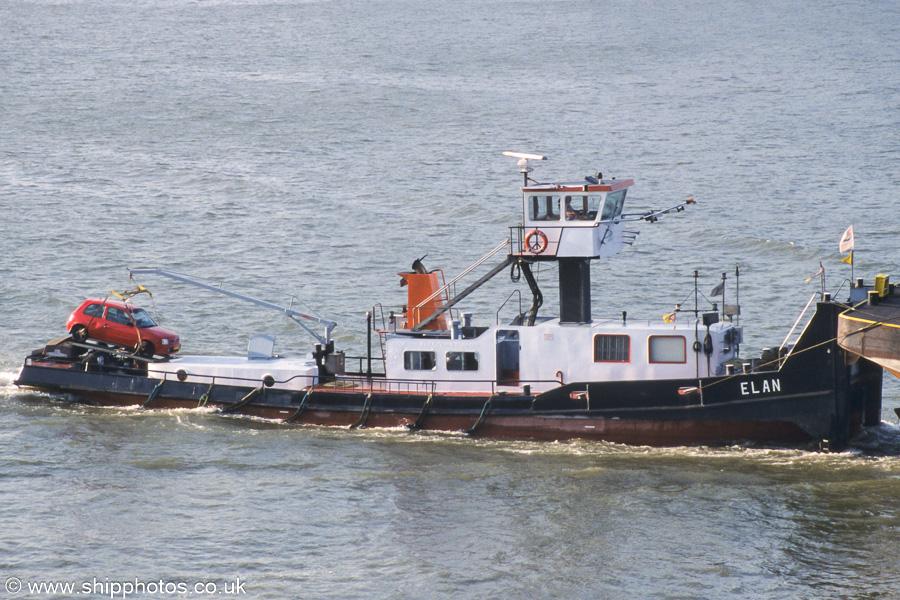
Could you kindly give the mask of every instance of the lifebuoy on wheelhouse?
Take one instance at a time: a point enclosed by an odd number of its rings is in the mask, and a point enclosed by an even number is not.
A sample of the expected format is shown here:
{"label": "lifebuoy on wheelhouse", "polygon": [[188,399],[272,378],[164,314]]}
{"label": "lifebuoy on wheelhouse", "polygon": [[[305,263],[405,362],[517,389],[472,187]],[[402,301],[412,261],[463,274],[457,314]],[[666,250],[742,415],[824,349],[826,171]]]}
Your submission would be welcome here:
{"label": "lifebuoy on wheelhouse", "polygon": [[525,244],[529,251],[535,254],[541,254],[546,250],[548,243],[547,235],[538,229],[535,229],[528,233],[525,239]]}

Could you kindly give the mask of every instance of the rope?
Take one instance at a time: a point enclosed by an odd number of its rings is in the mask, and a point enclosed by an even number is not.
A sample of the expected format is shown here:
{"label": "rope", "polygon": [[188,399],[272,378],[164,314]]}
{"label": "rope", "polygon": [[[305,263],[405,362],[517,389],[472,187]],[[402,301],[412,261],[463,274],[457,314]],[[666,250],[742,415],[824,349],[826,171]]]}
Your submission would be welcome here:
{"label": "rope", "polygon": [[492,407],[493,395],[488,398],[483,407],[480,415],[478,419],[474,425],[469,429],[464,431],[465,434],[470,436],[474,434],[483,424],[485,422],[486,418]]}
{"label": "rope", "polygon": [[419,415],[415,421],[407,426],[409,430],[414,431],[418,430],[421,426],[422,422],[429,411],[432,403],[433,398],[433,394],[430,394],[427,398]]}
{"label": "rope", "polygon": [[[878,321],[874,321],[869,325],[847,335],[844,339],[854,334],[864,332],[883,325],[894,326],[898,323],[900,323],[900,312],[898,315],[889,319]],[[874,316],[860,309],[859,307],[867,303],[867,301],[863,301],[849,309],[864,316],[871,316],[874,320]],[[854,319],[859,321],[866,322],[862,319]],[[841,314],[847,314],[848,310]],[[855,318],[849,316],[847,318],[853,319]]]}
{"label": "rope", "polygon": [[264,392],[265,388],[264,384],[253,390],[236,403],[223,407],[220,412],[223,413],[231,413],[239,410],[253,401],[256,397]]}
{"label": "rope", "polygon": [[209,400],[212,391],[215,384],[212,382],[206,392],[202,394],[198,402],[198,408],[206,406]]}
{"label": "rope", "polygon": [[293,423],[300,418],[300,417],[304,412],[306,408],[308,401],[312,394],[312,387],[306,393],[303,398],[296,412],[292,416],[285,420],[285,423]]}
{"label": "rope", "polygon": [[359,419],[355,424],[350,427],[350,429],[359,429],[363,428],[370,412],[372,395],[370,391],[366,396],[364,405],[362,413]]}
{"label": "rope", "polygon": [[149,395],[147,400],[142,404],[142,408],[146,409],[156,398],[166,380],[161,380],[154,388]]}
{"label": "rope", "polygon": [[[865,327],[853,332],[848,333],[838,342],[840,336],[836,336],[827,340],[814,345],[799,351],[792,352],[791,355],[794,356],[813,350],[821,346],[835,342],[839,344],[851,336],[864,332],[883,325],[889,325],[891,321],[896,321],[900,322],[900,316],[883,321],[875,322]],[[707,389],[719,384],[740,376],[745,373],[737,373],[713,382],[703,387],[703,389]],[[779,362],[782,360],[780,356],[774,360],[758,365],[758,368],[768,366]],[[864,302],[857,305],[861,306]],[[855,306],[852,310],[856,310]]]}

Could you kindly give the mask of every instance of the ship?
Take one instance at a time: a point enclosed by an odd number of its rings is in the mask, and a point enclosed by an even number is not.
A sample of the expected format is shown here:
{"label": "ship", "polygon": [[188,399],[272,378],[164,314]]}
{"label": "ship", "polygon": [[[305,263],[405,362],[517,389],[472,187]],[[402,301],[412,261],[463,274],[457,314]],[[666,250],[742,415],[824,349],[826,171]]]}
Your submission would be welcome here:
{"label": "ship", "polygon": [[[701,307],[694,273],[694,304],[661,318],[595,317],[592,313],[591,263],[609,259],[636,241],[635,226],[678,214],[694,204],[693,198],[667,208],[629,214],[624,207],[635,180],[590,175],[574,181],[540,182],[532,178],[533,168],[548,158],[538,154],[509,152],[522,176],[520,223],[509,227],[507,238],[460,275],[447,282],[441,270],[429,270],[420,258],[398,276],[406,291],[406,304],[394,311],[376,303],[367,314],[366,356],[353,357],[335,347],[332,321],[236,293],[160,268],[132,269],[132,277],[163,276],[275,309],[293,319],[316,339],[312,352],[299,358],[276,355],[272,337],[251,337],[246,356],[184,356],[148,359],[123,349],[62,337],[27,355],[15,384],[99,406],[137,406],[145,409],[198,408],[276,420],[295,426],[323,426],[452,432],[470,436],[549,440],[583,439],[635,445],[664,446],[743,443],[802,444],[834,449],[844,448],[863,428],[880,424],[882,367],[871,358],[854,354],[838,343],[838,326],[849,307],[824,292],[813,295],[783,342],[748,360],[739,354],[743,336],[739,303]],[[525,281],[530,295],[511,318],[483,323],[457,306],[500,272]],[[556,315],[542,315],[544,293],[534,272],[541,266],[556,267],[559,311]],[[492,268],[462,290],[462,277],[492,264]]]}

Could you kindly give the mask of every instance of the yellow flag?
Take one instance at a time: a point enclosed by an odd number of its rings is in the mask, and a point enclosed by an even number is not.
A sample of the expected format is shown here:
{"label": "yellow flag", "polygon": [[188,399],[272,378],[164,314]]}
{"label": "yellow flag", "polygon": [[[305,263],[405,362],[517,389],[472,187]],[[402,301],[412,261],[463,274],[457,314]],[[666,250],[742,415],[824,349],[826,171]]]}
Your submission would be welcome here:
{"label": "yellow flag", "polygon": [[840,260],[840,262],[850,264],[852,265],[852,259],[853,255],[852,250],[847,256]]}
{"label": "yellow flag", "polygon": [[663,316],[663,319],[664,323],[671,323],[675,321],[676,313],[671,313]]}

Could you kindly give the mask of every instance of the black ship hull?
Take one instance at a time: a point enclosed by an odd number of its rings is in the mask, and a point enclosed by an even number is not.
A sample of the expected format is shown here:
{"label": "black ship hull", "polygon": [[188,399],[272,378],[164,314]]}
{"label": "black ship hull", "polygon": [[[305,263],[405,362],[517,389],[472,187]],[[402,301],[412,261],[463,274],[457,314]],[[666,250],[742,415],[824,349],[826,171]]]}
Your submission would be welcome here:
{"label": "black ship hull", "polygon": [[699,379],[570,383],[542,393],[456,393],[400,392],[378,377],[338,376],[301,390],[191,382],[152,378],[137,370],[111,366],[86,368],[81,362],[45,356],[38,352],[27,359],[15,384],[55,394],[66,394],[79,401],[106,406],[141,406],[147,409],[214,407],[225,414],[241,414],[293,423],[360,428],[388,427],[460,432],[490,437],[563,440],[580,438],[639,445],[667,446],[748,441],[769,444],[823,443],[840,449],[864,426],[880,423],[882,368],[866,360],[849,361],[835,341],[838,314],[846,307],[832,303],[822,303],[790,354],[775,364],[759,365],[747,372]]}

